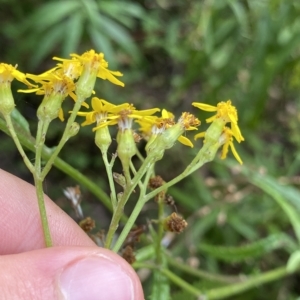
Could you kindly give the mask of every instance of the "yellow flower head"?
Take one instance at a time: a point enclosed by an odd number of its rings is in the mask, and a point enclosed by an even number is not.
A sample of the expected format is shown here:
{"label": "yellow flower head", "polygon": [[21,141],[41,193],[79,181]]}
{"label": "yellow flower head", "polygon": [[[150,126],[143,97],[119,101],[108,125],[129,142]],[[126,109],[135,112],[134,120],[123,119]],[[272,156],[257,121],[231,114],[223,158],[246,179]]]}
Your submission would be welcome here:
{"label": "yellow flower head", "polygon": [[[183,129],[188,131],[193,130],[197,130],[197,128],[201,123],[199,119],[198,119],[193,115],[187,112],[183,112],[179,120],[178,121],[179,125],[180,123]],[[187,146],[193,147],[193,145],[191,141],[186,137],[182,135],[178,138],[178,141]]]}
{"label": "yellow flower head", "polygon": [[108,116],[112,113],[112,109],[117,106],[113,104],[112,104],[107,101],[103,99],[100,99],[96,97],[93,97],[91,103],[93,111],[89,112],[78,112],[77,115],[80,116],[86,117],[86,121],[82,123],[82,127],[83,126],[89,125],[96,122],[98,124],[96,125],[101,125],[103,123],[107,122]]}
{"label": "yellow flower head", "polygon": [[26,90],[22,90],[22,92],[27,93],[36,92],[37,95],[43,95],[47,96],[59,94],[65,98],[69,95],[76,102],[76,96],[74,93],[75,87],[74,83],[70,77],[66,76],[60,71],[56,71],[52,72],[46,72],[42,74],[38,75],[30,74],[26,74],[26,77],[42,85],[38,88]]}
{"label": "yellow flower head", "polygon": [[163,109],[161,115],[161,117],[155,116],[147,116],[141,119],[137,119],[136,121],[140,126],[139,130],[142,132],[145,137],[149,137],[153,135],[157,135],[162,133],[165,130],[171,127],[175,124],[174,117],[173,113],[166,111],[168,110]]}
{"label": "yellow flower head", "polygon": [[229,148],[229,146],[233,154],[237,161],[241,164],[243,164],[243,163],[234,146],[233,141],[234,134],[232,130],[230,128],[226,127],[224,127],[222,135],[220,136],[219,143],[223,146],[221,155],[221,159],[225,159],[227,156]]}
{"label": "yellow flower head", "polygon": [[93,111],[89,112],[78,112],[78,116],[86,116],[86,121],[81,125],[88,125],[97,122],[97,126],[93,128],[93,132],[94,131],[107,126],[119,124],[119,130],[123,130],[131,128],[132,122],[135,119],[141,119],[152,115],[160,109],[156,108],[151,109],[138,111],[132,104],[124,103],[119,105],[115,105],[108,102],[102,99],[98,99],[96,96],[92,100],[92,105]]}
{"label": "yellow flower head", "polygon": [[230,100],[224,102],[223,101],[217,104],[217,106],[214,106],[202,103],[194,102],[191,104],[194,106],[205,111],[213,112],[217,113],[213,116],[207,119],[206,120],[207,123],[210,123],[217,119],[221,120],[225,123],[223,124],[231,123],[231,129],[235,138],[239,142],[243,141],[244,139],[239,128],[237,123],[238,121],[238,116],[236,108],[232,105]]}
{"label": "yellow flower head", "polygon": [[9,64],[1,63],[0,64],[0,84],[5,84],[10,83],[14,80],[12,79],[16,79],[19,81],[24,83],[29,86],[33,86],[31,83],[26,80],[26,75],[23,73],[17,70],[17,66],[15,66],[15,67]]}
{"label": "yellow flower head", "polygon": [[26,76],[25,74],[17,70],[17,66],[13,66],[9,64],[1,63],[0,64],[0,112],[6,115],[10,114],[13,110],[15,106],[14,99],[12,95],[11,88],[11,82],[15,79],[25,84],[29,87],[36,87],[28,81],[27,82]]}
{"label": "yellow flower head", "polygon": [[[108,62],[104,58],[104,53],[97,53],[93,50],[91,50],[86,52],[81,55],[75,54],[71,54],[72,59],[66,59],[54,57],[55,60],[62,61],[66,68],[69,63],[72,69],[75,69],[76,73],[80,72],[81,75],[84,71],[88,74],[96,73],[96,76],[104,80],[108,80],[113,83],[117,85],[124,86],[124,83],[117,79],[116,77],[123,76],[123,74],[118,71],[112,71],[108,69]],[[79,62],[79,64],[76,63]]]}
{"label": "yellow flower head", "polygon": [[178,121],[183,127],[186,130],[197,130],[197,128],[201,123],[199,119],[194,116],[194,115],[187,112],[183,112],[182,115]]}
{"label": "yellow flower head", "polygon": [[[169,129],[174,128],[172,135],[174,135],[179,142],[189,147],[193,147],[192,142],[185,136],[181,135],[184,131],[189,130],[197,130],[196,126],[200,125],[200,121],[191,114],[186,112],[182,113],[182,115],[179,119],[177,123],[174,120],[174,115],[170,112],[164,109],[162,111],[161,117],[150,116],[137,121],[141,126],[140,131],[149,136],[148,143],[145,149],[148,149],[156,138],[160,135],[165,134],[163,133]],[[174,144],[174,140],[171,144]]]}
{"label": "yellow flower head", "polygon": [[[135,119],[141,119],[145,117],[153,115],[156,112],[160,110],[161,109],[156,108],[145,110],[136,110],[136,108],[131,104],[126,103],[116,106],[112,109],[111,114],[108,118],[109,120],[110,118],[110,125],[118,124],[120,132],[121,131],[123,131],[127,129],[130,129],[132,125],[132,121]],[[97,128],[92,129],[97,131]]]}
{"label": "yellow flower head", "polygon": [[[39,75],[30,74],[26,74],[26,77],[41,85],[38,87],[26,90],[18,90],[19,92],[28,93],[35,93],[38,95],[44,95],[48,103],[51,103],[47,100],[52,97],[52,99],[56,98],[52,103],[56,102],[58,103],[54,106],[61,105],[62,101],[69,95],[75,102],[77,98],[74,92],[75,90],[75,85],[72,79],[64,74],[61,69],[55,68],[52,69]],[[60,107],[58,116],[62,121],[64,120],[63,111]],[[82,106],[88,107],[87,103],[82,102]],[[46,101],[43,103],[46,104]]]}

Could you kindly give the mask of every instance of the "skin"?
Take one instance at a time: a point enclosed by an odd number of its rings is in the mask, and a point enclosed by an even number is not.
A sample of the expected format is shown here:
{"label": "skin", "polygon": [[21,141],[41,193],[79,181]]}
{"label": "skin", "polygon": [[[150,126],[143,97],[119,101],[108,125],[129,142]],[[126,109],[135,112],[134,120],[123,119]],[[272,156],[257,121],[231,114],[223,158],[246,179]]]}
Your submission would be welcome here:
{"label": "skin", "polygon": [[[94,243],[73,220],[47,197],[45,199],[50,229],[54,247],[50,248],[44,248],[44,241],[34,187],[18,178],[0,169],[0,286],[1,299],[66,299],[61,290],[61,283],[69,273],[68,268],[83,261],[99,262],[101,268],[95,279],[102,277],[101,271],[111,272],[117,276],[120,269],[126,274],[131,282],[134,296],[126,299],[140,300],[144,298],[140,282],[132,267],[118,255],[108,250],[98,247]],[[110,297],[108,293],[105,297]]]}

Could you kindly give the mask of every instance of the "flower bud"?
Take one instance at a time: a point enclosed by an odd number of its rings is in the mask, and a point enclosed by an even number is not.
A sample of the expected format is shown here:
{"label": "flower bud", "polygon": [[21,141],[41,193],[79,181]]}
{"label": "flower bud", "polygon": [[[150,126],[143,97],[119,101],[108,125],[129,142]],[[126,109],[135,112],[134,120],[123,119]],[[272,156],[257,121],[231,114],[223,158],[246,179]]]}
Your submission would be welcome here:
{"label": "flower bud", "polygon": [[159,135],[152,141],[151,142],[147,148],[148,155],[149,155],[153,156],[156,161],[159,160],[163,157],[164,153],[165,150],[171,148],[184,131],[181,124],[180,123],[176,123],[175,125],[167,129]]}
{"label": "flower bud", "polygon": [[76,84],[76,94],[83,100],[91,96],[92,93],[94,88],[97,76],[98,69],[97,68],[93,68],[91,63],[85,65],[82,73],[79,79]]}
{"label": "flower bud", "polygon": [[37,111],[37,116],[39,120],[47,121],[49,122],[58,117],[61,109],[62,102],[64,98],[60,93],[54,93],[49,95],[45,95],[45,96]]}
{"label": "flower bud", "polygon": [[101,151],[102,153],[106,153],[112,141],[111,136],[109,130],[107,126],[100,128],[97,131],[96,129],[95,138],[95,142],[98,147]]}
{"label": "flower bud", "polygon": [[126,129],[123,131],[119,131],[118,133],[117,140],[118,142],[117,153],[122,163],[124,169],[129,166],[130,161],[132,157],[136,154],[136,145],[134,140],[133,133],[131,129]]}
{"label": "flower bud", "polygon": [[4,115],[9,115],[13,110],[15,106],[15,104],[11,89],[10,84],[10,83],[8,84],[0,84],[0,112]]}

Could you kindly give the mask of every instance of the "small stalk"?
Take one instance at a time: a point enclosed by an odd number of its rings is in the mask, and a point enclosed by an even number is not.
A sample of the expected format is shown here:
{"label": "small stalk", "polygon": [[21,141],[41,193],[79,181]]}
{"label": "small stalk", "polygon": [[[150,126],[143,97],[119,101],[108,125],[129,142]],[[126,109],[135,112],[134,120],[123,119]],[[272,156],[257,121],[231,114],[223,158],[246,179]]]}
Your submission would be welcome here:
{"label": "small stalk", "polygon": [[6,121],[6,125],[13,140],[26,166],[33,175],[35,170],[35,169],[33,165],[28,158],[25,152],[14,129],[14,127],[10,115],[4,115],[5,121]]}
{"label": "small stalk", "polygon": [[144,196],[146,192],[147,186],[146,182],[147,183],[152,173],[152,167],[150,167],[147,172],[145,179],[145,181],[143,187],[140,192],[140,196],[133,210],[124,227],[114,246],[112,250],[115,252],[118,252],[129,233],[131,229],[134,225],[136,220],[140,213],[146,202]]}
{"label": "small stalk", "polygon": [[[131,185],[127,185],[123,195],[119,200],[117,204],[116,210],[114,211],[112,219],[110,224],[105,243],[105,248],[110,248],[112,243],[113,237],[117,229],[124,210],[124,207],[128,199],[135,187],[136,187],[143,176],[147,171],[147,170],[151,169],[152,163],[151,164],[152,159],[151,157],[147,157],[139,170],[132,180]],[[128,220],[126,224],[127,225],[128,224]]]}
{"label": "small stalk", "polygon": [[117,206],[117,201],[115,187],[114,181],[112,173],[112,168],[114,164],[114,162],[117,156],[115,155],[114,154],[110,163],[108,162],[107,153],[107,152],[100,151],[102,152],[103,161],[105,166],[108,179],[109,183],[110,190],[110,194],[113,210],[114,212]]}
{"label": "small stalk", "polygon": [[51,247],[52,245],[52,240],[49,227],[46,210],[44,199],[43,187],[42,185],[43,183],[41,179],[36,176],[36,174],[34,174],[34,179],[38,201],[38,205],[41,219],[44,236],[46,247]]}
{"label": "small stalk", "polygon": [[161,243],[163,236],[164,231],[162,222],[164,215],[164,204],[163,199],[158,199],[158,228],[157,232],[155,249],[156,255],[156,261],[157,265],[162,265],[162,247]]}
{"label": "small stalk", "polygon": [[69,118],[68,119],[63,135],[59,143],[55,148],[54,152],[52,153],[43,170],[41,175],[43,179],[47,175],[51,168],[56,158],[65,144],[69,138],[70,137],[69,135],[70,129],[72,125],[81,106],[81,103],[85,100],[83,99],[79,99],[79,95],[78,98],[75,104],[72,112]]}
{"label": "small stalk", "polygon": [[[193,160],[192,161],[181,174],[171,180],[160,187],[151,192],[145,196],[145,200],[146,202],[154,197],[160,192],[167,189],[177,183],[191,174],[197,170],[206,163],[213,160],[214,157],[218,149],[219,148],[213,148],[213,150],[210,149],[210,145],[208,144],[204,144],[204,145]],[[206,155],[208,151],[209,155]]]}
{"label": "small stalk", "polygon": [[42,181],[45,178],[41,176],[40,175],[42,171],[41,163],[42,157],[42,153],[45,141],[46,134],[50,123],[50,121],[44,121],[40,120],[38,123],[38,128],[36,138],[36,146],[35,144],[36,149],[35,164],[35,168],[36,176],[40,177]]}
{"label": "small stalk", "polygon": [[38,124],[38,128],[36,138],[36,142],[35,146],[36,150],[35,161],[35,171],[33,175],[35,184],[39,210],[40,214],[46,247],[52,247],[52,241],[49,227],[44,199],[43,184],[44,179],[41,175],[42,169],[41,165],[42,153],[44,145],[46,133],[50,123],[50,121],[39,120]]}

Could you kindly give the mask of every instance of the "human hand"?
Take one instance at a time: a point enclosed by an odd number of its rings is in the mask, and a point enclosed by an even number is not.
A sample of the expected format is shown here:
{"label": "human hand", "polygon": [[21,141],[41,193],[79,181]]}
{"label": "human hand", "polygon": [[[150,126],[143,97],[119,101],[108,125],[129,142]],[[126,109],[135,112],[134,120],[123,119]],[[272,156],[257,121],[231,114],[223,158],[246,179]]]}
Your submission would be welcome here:
{"label": "human hand", "polygon": [[1,299],[69,299],[130,300],[139,300],[144,299],[141,284],[134,270],[118,255],[108,250],[96,246],[92,241],[73,220],[49,199],[45,197],[48,219],[54,247],[50,248],[44,248],[44,239],[34,187],[18,178],[0,169],[0,271],[0,291]]}

